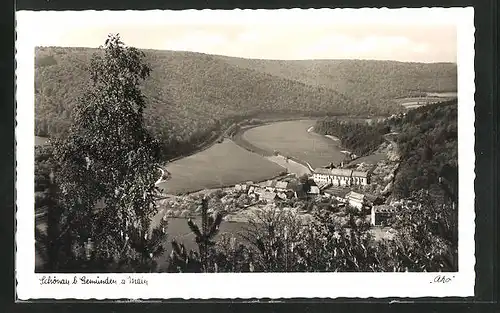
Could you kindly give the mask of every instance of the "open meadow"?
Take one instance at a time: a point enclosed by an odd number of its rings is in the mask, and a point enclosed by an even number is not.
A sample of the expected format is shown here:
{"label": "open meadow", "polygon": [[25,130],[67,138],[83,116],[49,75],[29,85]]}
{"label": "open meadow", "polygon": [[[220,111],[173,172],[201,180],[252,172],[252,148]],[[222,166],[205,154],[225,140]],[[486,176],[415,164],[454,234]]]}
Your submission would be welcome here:
{"label": "open meadow", "polygon": [[325,137],[307,130],[314,125],[316,120],[298,120],[296,121],[289,121],[274,123],[249,129],[243,133],[243,139],[259,148],[266,150],[270,152],[277,151],[282,155],[289,156],[309,163],[313,168],[327,165],[332,162],[335,164],[347,159],[345,153],[342,153],[339,142]]}
{"label": "open meadow", "polygon": [[393,100],[398,104],[408,109],[416,108],[420,106],[425,105],[451,100],[457,97],[457,92],[437,92],[433,93],[427,93],[427,95],[422,97],[404,97]]}
{"label": "open meadow", "polygon": [[224,142],[216,144],[208,149],[182,159],[169,163],[166,167],[167,171],[171,174],[171,179],[158,185],[165,193],[172,194],[177,194],[190,192],[205,189],[221,187],[248,181],[262,181],[277,176],[286,169],[272,162],[267,160],[259,155],[248,151],[240,147],[230,140],[225,140]]}

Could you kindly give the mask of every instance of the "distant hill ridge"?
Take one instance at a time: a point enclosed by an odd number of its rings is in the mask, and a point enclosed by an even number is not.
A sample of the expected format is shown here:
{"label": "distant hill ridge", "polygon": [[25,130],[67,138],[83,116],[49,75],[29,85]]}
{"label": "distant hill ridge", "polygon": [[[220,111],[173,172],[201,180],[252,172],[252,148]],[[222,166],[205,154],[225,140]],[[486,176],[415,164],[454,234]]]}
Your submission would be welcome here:
{"label": "distant hill ridge", "polygon": [[[194,146],[209,138],[236,119],[267,113],[280,114],[313,114],[317,115],[334,114],[388,115],[403,110],[393,98],[409,96],[422,92],[457,91],[457,69],[454,63],[407,63],[392,61],[343,60],[306,60],[292,61],[245,59],[191,52],[144,50],[153,71],[143,87],[148,100],[146,115],[147,124],[164,146],[166,154],[170,156],[188,151]],[[52,136],[64,133],[72,117],[72,109],[85,86],[89,84],[88,64],[95,49],[87,48],[37,47],[35,55],[35,133],[41,136]]]}

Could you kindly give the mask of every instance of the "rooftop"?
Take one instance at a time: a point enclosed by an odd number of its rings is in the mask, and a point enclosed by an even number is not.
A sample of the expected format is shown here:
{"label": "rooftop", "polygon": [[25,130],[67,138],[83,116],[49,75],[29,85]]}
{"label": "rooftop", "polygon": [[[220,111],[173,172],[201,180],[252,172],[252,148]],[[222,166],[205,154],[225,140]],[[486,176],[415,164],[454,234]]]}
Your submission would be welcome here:
{"label": "rooftop", "polygon": [[314,173],[319,174],[325,174],[329,175],[331,174],[331,170],[330,169],[322,168],[316,168],[314,171]]}
{"label": "rooftop", "polygon": [[309,192],[309,193],[314,194],[318,194],[320,193],[320,189],[316,186],[311,186]]}
{"label": "rooftop", "polygon": [[356,192],[350,191],[347,195],[346,193],[346,197],[362,200],[364,199],[364,195]]}
{"label": "rooftop", "polygon": [[261,197],[264,199],[272,200],[276,198],[277,194],[273,192],[265,192],[261,194]]}
{"label": "rooftop", "polygon": [[267,187],[273,187],[273,189],[276,185],[276,181],[272,180],[268,181],[267,181],[265,185]]}
{"label": "rooftop", "polygon": [[374,206],[373,209],[376,213],[394,213],[396,211],[395,207],[394,207],[390,205],[377,205],[379,206]]}
{"label": "rooftop", "polygon": [[366,177],[368,176],[368,172],[366,171],[353,171],[352,176],[359,177]]}
{"label": "rooftop", "polygon": [[280,181],[276,183],[275,187],[278,188],[283,189],[287,189],[289,184],[289,183],[284,181]]}
{"label": "rooftop", "polygon": [[353,170],[349,169],[341,169],[335,168],[331,169],[321,168],[316,168],[313,172],[319,174],[332,175],[349,177],[353,174]]}
{"label": "rooftop", "polygon": [[353,171],[354,170],[348,169],[340,169],[337,168],[329,170],[331,171],[331,175],[343,176],[350,177],[352,175]]}
{"label": "rooftop", "polygon": [[339,188],[331,187],[324,190],[324,193],[331,194],[335,196],[341,197],[345,197],[348,192],[349,194],[349,189],[343,188]]}

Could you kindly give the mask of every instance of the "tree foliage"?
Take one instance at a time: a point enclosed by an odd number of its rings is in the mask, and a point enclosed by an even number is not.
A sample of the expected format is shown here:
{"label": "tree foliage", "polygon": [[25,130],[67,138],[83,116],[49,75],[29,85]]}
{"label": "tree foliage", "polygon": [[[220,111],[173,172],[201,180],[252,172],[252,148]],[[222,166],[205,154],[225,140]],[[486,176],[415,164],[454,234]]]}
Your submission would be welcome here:
{"label": "tree foliage", "polygon": [[72,254],[71,239],[69,236],[69,226],[66,221],[64,211],[60,204],[60,191],[55,176],[56,166],[52,159],[52,150],[50,146],[40,146],[35,149],[35,219],[38,224],[43,223],[46,227],[35,227],[35,236],[36,242],[35,247],[38,255],[44,263],[44,265],[36,269],[48,272],[55,272],[62,268],[70,267],[72,262],[71,258]]}
{"label": "tree foliage", "polygon": [[192,251],[188,252],[183,244],[179,244],[174,240],[172,243],[173,250],[170,256],[170,270],[177,271],[213,272],[217,270],[217,266],[213,259],[215,254],[215,243],[214,238],[218,233],[220,225],[222,221],[222,215],[216,210],[212,210],[212,215],[209,211],[208,204],[208,199],[204,198],[201,201],[200,211],[201,215],[201,228],[194,223],[192,219],[188,219],[187,223],[189,228],[195,237],[195,241],[198,247],[198,252]]}
{"label": "tree foliage", "polygon": [[428,190],[439,186],[439,178],[445,175],[456,190],[458,182],[458,169],[457,104],[456,100],[438,104],[430,105],[411,110],[404,116],[396,119],[389,120],[389,125],[399,134],[396,139],[401,161],[394,185],[394,196],[398,198],[411,197],[411,192],[423,189]]}
{"label": "tree foliage", "polygon": [[363,156],[371,153],[379,147],[384,141],[383,135],[389,132],[389,127],[385,125],[378,123],[371,125],[361,122],[351,122],[339,119],[334,117],[335,118],[325,118],[317,121],[314,127],[315,131],[324,135],[332,135],[340,139],[342,146],[348,149],[359,156]]}
{"label": "tree foliage", "polygon": [[95,53],[90,62],[90,76],[92,82],[76,106],[74,122],[64,138],[56,141],[54,145],[54,157],[59,166],[57,176],[61,191],[61,206],[65,208],[67,221],[75,249],[82,250],[91,248],[93,260],[102,265],[101,270],[106,270],[109,264],[119,264],[123,270],[145,270],[148,266],[141,268],[140,264],[144,265],[150,263],[152,256],[161,252],[158,242],[163,232],[151,231],[151,219],[156,212],[156,203],[157,189],[154,184],[158,177],[157,167],[160,160],[160,151],[158,143],[147,131],[144,124],[143,113],[146,106],[139,84],[150,75],[150,67],[143,61],[144,53],[134,48],[125,46],[117,35],[110,35],[101,49]]}
{"label": "tree foliage", "polygon": [[397,256],[397,266],[406,270],[413,271],[458,271],[458,212],[454,200],[450,199],[444,204],[437,200],[433,194],[428,191],[421,190],[413,193],[410,198],[410,202],[399,208],[397,215],[392,218],[392,225],[397,231],[397,235],[395,239],[395,248]]}
{"label": "tree foliage", "polygon": [[[432,193],[421,191],[413,194],[412,198],[399,207],[397,213],[391,220],[394,233],[392,239],[375,239],[368,221],[356,211],[345,210],[346,223],[338,219],[338,215],[331,213],[343,210],[338,208],[334,210],[317,207],[310,218],[306,218],[293,209],[268,206],[254,213],[254,217],[250,219],[248,227],[238,234],[223,234],[210,251],[210,258],[213,266],[207,271],[215,272],[393,272],[420,271],[437,272],[457,270],[458,237],[457,228],[457,213],[450,204],[442,205],[437,204]],[[181,245],[174,243],[174,254],[178,254],[174,271],[189,272],[202,272],[200,253],[193,251],[189,252]]]}

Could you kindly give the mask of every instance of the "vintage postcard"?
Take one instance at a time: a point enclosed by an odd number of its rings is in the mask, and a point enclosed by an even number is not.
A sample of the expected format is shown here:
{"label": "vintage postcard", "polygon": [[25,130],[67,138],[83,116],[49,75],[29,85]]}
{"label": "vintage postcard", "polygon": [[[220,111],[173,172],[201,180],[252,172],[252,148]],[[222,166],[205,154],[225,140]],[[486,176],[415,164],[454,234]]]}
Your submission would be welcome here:
{"label": "vintage postcard", "polygon": [[138,11],[17,12],[17,76],[16,286],[17,299],[191,299],[428,297],[473,296],[475,279],[474,146],[474,8],[417,8],[413,9],[329,9]]}

